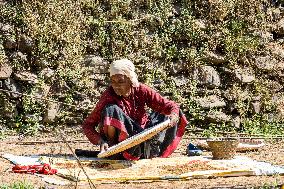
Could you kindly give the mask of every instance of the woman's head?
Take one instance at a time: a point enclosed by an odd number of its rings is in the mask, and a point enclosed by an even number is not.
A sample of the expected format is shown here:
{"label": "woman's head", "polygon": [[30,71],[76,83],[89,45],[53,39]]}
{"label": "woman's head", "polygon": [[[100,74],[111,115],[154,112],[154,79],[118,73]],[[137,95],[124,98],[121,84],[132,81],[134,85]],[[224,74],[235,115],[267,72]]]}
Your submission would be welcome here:
{"label": "woman's head", "polygon": [[132,84],[130,80],[127,76],[120,74],[116,74],[111,76],[111,83],[112,87],[117,95],[126,97],[129,96],[131,89]]}
{"label": "woman's head", "polygon": [[122,60],[117,60],[113,62],[110,66],[110,70],[111,84],[113,88],[117,95],[128,96],[130,92],[131,88],[131,86],[137,87],[139,86],[139,82],[138,82],[136,73],[135,72],[135,67],[133,63],[130,60],[126,59],[120,59]]}

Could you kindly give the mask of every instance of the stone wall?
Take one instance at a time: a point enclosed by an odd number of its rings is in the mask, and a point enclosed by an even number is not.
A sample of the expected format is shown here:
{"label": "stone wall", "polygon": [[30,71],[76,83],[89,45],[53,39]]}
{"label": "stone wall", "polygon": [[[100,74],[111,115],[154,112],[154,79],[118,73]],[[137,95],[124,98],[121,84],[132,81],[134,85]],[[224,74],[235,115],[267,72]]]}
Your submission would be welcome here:
{"label": "stone wall", "polygon": [[60,5],[54,1],[36,2],[21,1],[0,1],[0,92],[1,128],[15,128],[27,133],[32,133],[56,125],[79,125],[95,105],[98,98],[108,85],[108,67],[111,61],[120,58],[128,58],[135,63],[140,81],[150,85],[167,97],[180,103],[192,126],[207,128],[210,123],[229,126],[241,131],[248,120],[264,121],[268,123],[283,123],[284,40],[284,6],[282,1],[257,1],[247,2],[242,0],[232,1],[170,1],[101,1],[95,2],[87,0],[74,1],[70,0],[60,1]]}

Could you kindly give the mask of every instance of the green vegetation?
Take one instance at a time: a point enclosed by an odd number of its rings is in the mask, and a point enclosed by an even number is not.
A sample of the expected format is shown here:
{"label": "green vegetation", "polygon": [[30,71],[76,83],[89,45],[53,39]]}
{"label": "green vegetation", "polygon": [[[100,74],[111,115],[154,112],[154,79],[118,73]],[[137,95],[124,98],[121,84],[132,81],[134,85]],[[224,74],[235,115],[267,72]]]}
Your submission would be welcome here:
{"label": "green vegetation", "polygon": [[17,182],[10,184],[0,186],[0,189],[32,189],[36,188],[32,185],[28,183],[24,182],[20,181],[22,182]]}
{"label": "green vegetation", "polygon": [[[263,45],[260,37],[253,32],[269,31],[274,19],[270,10],[274,8],[272,2],[264,0],[254,0],[250,1],[240,0],[209,1],[199,0],[194,1],[184,0],[179,1],[171,0],[150,1],[116,0],[105,1],[81,0],[38,0],[34,1],[26,0],[21,1],[11,0],[0,3],[0,22],[11,25],[12,29],[6,34],[0,34],[0,64],[10,55],[13,49],[4,49],[6,39],[20,43],[24,36],[32,41],[29,47],[25,52],[27,60],[11,59],[13,71],[28,70],[39,75],[37,84],[23,84],[22,93],[34,95],[36,90],[44,84],[51,85],[68,86],[64,92],[51,94],[49,98],[68,104],[78,104],[82,99],[78,98],[78,93],[87,95],[91,100],[96,100],[95,91],[99,93],[100,86],[94,85],[94,81],[90,78],[82,61],[82,57],[87,54],[93,54],[109,61],[120,58],[129,58],[135,63],[141,81],[153,86],[157,83],[160,83],[158,90],[180,104],[190,121],[191,128],[203,124],[205,111],[193,100],[198,95],[196,91],[199,86],[193,80],[182,86],[177,86],[172,78],[180,74],[192,76],[191,70],[200,65],[211,65],[217,69],[222,67],[233,69],[237,66],[254,68],[251,64],[251,58],[263,52]],[[258,80],[247,87],[241,84],[222,85],[219,90],[230,90],[236,93],[236,105],[242,120],[243,131],[251,133],[263,132],[271,134],[280,134],[276,131],[284,125],[280,120],[269,120],[266,115],[276,109],[271,101],[273,94],[261,79],[267,76],[261,70],[257,70]],[[33,134],[39,131],[42,125],[40,118],[44,113],[46,106],[45,102],[22,96],[20,102],[14,99],[10,100],[4,93],[0,93],[1,97],[0,102],[6,106],[0,107],[6,114],[0,116],[3,123],[9,119],[9,127],[28,134]],[[249,108],[252,97],[260,94],[263,104],[263,115],[253,115]],[[226,61],[221,65],[216,65],[205,59],[206,52],[212,52],[222,55]],[[89,110],[79,113],[69,107],[65,106],[57,120],[63,122],[67,116],[71,115],[70,111],[85,116]],[[220,124],[209,124],[209,133],[218,130],[225,130],[231,126]],[[49,68],[55,71],[53,77],[47,78],[38,74],[45,68]],[[248,97],[240,95],[243,90],[249,91]],[[183,71],[173,71],[175,66]],[[22,111],[14,111],[19,106]],[[14,47],[18,51],[21,47]]]}
{"label": "green vegetation", "polygon": [[244,120],[243,127],[244,131],[248,133],[253,134],[263,133],[267,135],[273,136],[274,135],[283,135],[284,133],[283,123],[282,123],[278,121],[274,121],[269,119],[269,115],[259,116],[261,115],[256,115],[251,118]]}
{"label": "green vegetation", "polygon": [[72,67],[83,52],[82,36],[83,38],[85,33],[84,23],[85,19],[80,9],[80,1],[68,0],[58,1],[60,0],[50,0],[48,1],[23,1],[21,6],[23,13],[23,20],[25,24],[25,31],[27,35],[35,40],[35,48],[33,56],[38,61],[48,61],[46,66],[53,67],[62,67],[60,68]]}

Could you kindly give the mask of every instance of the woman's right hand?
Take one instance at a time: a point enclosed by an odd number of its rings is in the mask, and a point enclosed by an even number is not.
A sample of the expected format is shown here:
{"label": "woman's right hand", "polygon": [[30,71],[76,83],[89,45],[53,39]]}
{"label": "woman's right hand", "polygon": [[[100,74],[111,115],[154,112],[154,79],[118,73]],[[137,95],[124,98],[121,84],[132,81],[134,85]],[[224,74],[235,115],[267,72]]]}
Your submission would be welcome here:
{"label": "woman's right hand", "polygon": [[103,152],[107,150],[109,146],[107,142],[102,139],[101,139],[99,143],[100,147],[100,152]]}

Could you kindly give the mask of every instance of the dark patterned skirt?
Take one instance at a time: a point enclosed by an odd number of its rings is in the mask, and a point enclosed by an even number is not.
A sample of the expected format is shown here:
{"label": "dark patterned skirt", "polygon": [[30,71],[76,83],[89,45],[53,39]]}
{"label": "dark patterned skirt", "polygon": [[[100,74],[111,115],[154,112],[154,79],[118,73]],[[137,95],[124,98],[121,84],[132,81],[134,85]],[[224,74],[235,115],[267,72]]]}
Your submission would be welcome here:
{"label": "dark patterned skirt", "polygon": [[[186,119],[180,111],[180,119],[178,124],[165,130],[160,132],[156,135],[150,139],[140,144],[122,152],[109,158],[116,159],[123,159],[132,160],[145,159],[157,157],[167,157],[173,153],[181,139],[184,133],[185,127],[187,123]],[[108,126],[112,126],[115,127],[115,143],[118,143],[136,134],[141,132],[145,129],[152,127],[169,119],[168,117],[164,115],[157,112],[151,113],[149,117],[150,121],[144,128],[140,127],[137,123],[124,113],[121,108],[116,105],[111,104],[105,107],[102,113],[102,119],[101,123],[100,132],[102,138],[108,141],[107,134]]]}

